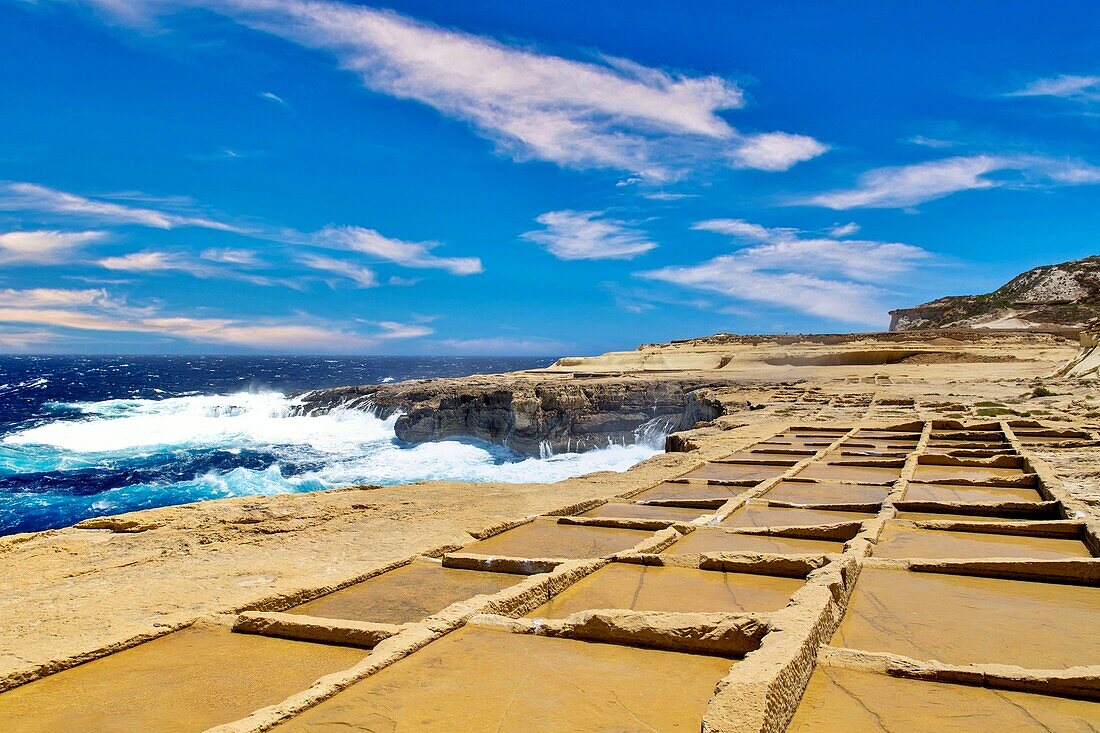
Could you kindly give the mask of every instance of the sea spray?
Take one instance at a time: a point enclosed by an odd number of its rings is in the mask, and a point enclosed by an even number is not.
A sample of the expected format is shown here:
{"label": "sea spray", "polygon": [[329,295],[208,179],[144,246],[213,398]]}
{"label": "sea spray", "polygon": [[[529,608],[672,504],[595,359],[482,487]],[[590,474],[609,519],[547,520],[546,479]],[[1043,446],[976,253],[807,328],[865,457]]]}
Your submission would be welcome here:
{"label": "sea spray", "polygon": [[54,403],[46,406],[57,418],[9,432],[0,441],[0,534],[67,525],[91,516],[217,498],[299,492],[363,484],[394,484],[425,480],[526,483],[554,481],[595,471],[622,471],[658,452],[667,424],[653,420],[640,428],[633,445],[613,444],[597,451],[553,453],[548,444],[538,458],[521,458],[502,447],[455,440],[408,445],[394,437],[395,414],[382,419],[372,410],[340,409],[317,415],[297,414],[293,400],[276,391],[215,395]]}

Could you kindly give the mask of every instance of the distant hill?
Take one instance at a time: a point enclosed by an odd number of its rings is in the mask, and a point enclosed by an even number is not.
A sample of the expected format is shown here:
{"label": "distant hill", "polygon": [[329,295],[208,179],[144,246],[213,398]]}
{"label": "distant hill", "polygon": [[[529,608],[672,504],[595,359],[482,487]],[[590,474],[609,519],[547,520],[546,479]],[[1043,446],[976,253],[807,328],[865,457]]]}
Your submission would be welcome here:
{"label": "distant hill", "polygon": [[1079,330],[1089,322],[1100,317],[1100,254],[1077,260],[1034,268],[1021,274],[991,293],[982,295],[948,296],[918,306],[891,311],[890,331],[907,331],[943,328],[1018,329],[1041,330]]}

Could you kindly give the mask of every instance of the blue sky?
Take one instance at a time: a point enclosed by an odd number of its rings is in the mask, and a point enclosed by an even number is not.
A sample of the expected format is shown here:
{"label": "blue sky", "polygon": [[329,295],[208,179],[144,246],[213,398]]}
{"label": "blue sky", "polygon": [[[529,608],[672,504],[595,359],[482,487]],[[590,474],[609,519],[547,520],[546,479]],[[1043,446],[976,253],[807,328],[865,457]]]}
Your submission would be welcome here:
{"label": "blue sky", "polygon": [[0,350],[20,352],[515,354],[590,353],[715,332],[833,332],[883,329],[889,310],[948,294],[989,291],[1027,267],[1097,254],[1100,201],[1100,9],[1095,3],[615,2],[398,2],[382,6],[325,0],[0,0],[0,96]]}

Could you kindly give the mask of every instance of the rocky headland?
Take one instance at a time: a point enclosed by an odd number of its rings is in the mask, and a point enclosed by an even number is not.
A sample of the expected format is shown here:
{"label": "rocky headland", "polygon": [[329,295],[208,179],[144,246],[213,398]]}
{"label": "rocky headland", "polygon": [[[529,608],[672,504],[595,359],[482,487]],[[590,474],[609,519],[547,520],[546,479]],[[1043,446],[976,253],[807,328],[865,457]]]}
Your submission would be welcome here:
{"label": "rocky headland", "polygon": [[1016,329],[1047,330],[1075,333],[1100,316],[1100,255],[1052,265],[1040,266],[1019,275],[993,292],[981,295],[948,296],[916,306],[891,311],[890,331],[903,331],[948,328]]}

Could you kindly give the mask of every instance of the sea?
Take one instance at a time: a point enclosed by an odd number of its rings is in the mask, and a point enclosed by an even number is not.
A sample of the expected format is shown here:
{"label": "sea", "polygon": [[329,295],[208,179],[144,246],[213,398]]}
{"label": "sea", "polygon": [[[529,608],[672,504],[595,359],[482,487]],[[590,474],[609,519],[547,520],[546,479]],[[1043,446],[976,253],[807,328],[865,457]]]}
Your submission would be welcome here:
{"label": "sea", "polygon": [[448,440],[414,445],[401,442],[394,433],[395,416],[385,419],[362,410],[337,410],[325,415],[294,415],[295,396],[314,389],[432,377],[452,377],[544,367],[550,358],[508,357],[123,356],[0,355],[0,535],[64,527],[90,517],[211,499],[303,492],[364,484],[388,485],[427,480],[524,483],[554,481],[599,470],[623,471],[660,451],[662,436],[642,435],[638,442],[576,453],[523,457],[503,447],[465,440]]}

